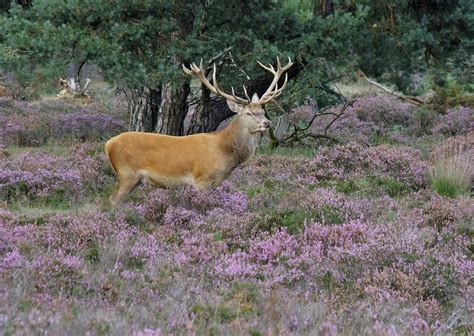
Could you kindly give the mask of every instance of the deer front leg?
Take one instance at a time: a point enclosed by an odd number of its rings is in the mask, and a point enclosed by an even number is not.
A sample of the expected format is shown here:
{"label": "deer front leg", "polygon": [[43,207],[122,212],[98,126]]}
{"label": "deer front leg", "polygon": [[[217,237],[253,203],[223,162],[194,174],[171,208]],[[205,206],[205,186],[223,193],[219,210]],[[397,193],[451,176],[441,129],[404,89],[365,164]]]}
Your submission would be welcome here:
{"label": "deer front leg", "polygon": [[110,198],[110,202],[113,207],[115,207],[118,203],[122,201],[137,187],[140,182],[140,177],[138,176],[130,176],[126,178],[119,178],[118,185],[116,189]]}

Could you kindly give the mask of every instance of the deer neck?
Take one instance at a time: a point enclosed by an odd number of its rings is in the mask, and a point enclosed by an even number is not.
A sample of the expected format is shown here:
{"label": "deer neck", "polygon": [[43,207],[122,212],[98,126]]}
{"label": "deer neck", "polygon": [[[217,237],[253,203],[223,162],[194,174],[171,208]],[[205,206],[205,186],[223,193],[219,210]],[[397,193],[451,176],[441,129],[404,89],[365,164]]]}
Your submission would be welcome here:
{"label": "deer neck", "polygon": [[254,153],[257,145],[258,135],[260,133],[251,133],[247,127],[245,127],[241,121],[239,116],[238,116],[219,134],[221,138],[222,148],[226,154],[230,156],[230,160],[229,163],[233,165],[232,169],[242,163],[247,162]]}

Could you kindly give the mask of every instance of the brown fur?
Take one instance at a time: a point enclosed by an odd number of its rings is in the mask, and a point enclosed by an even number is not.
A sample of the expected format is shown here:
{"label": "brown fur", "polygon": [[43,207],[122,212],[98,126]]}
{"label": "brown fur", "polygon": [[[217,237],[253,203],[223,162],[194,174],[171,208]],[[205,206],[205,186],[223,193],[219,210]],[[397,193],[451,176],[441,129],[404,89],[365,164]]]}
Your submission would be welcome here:
{"label": "brown fur", "polygon": [[124,198],[141,182],[148,183],[158,187],[166,188],[184,184],[193,185],[199,189],[214,187],[222,183],[238,165],[248,160],[255,151],[256,140],[258,132],[248,128],[239,115],[222,131],[177,137],[152,133],[132,132],[123,133],[111,139],[106,143],[105,150],[111,164],[118,177],[118,187],[110,199],[113,206]]}

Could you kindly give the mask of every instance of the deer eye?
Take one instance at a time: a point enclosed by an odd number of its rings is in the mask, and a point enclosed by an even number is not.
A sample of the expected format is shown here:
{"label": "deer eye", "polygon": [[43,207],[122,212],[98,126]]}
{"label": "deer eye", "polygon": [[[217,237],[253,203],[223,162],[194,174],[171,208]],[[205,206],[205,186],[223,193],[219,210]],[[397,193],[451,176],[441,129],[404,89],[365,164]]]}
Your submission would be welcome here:
{"label": "deer eye", "polygon": [[246,112],[247,117],[248,116],[249,116],[253,115],[249,112]]}

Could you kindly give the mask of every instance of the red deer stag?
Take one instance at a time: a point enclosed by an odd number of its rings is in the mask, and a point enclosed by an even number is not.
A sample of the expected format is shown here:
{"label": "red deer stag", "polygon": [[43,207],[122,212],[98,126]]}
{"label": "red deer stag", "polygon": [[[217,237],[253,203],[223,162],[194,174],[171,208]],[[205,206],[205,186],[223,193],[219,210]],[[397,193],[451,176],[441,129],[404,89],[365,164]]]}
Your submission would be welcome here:
{"label": "red deer stag", "polygon": [[227,127],[220,131],[183,136],[170,136],[153,133],[133,132],[125,132],[111,139],[106,143],[105,152],[118,178],[118,186],[110,198],[111,204],[114,206],[128,196],[131,192],[140,182],[149,183],[155,186],[163,188],[186,184],[194,186],[200,190],[217,186],[223,182],[237,166],[247,161],[253,154],[257,145],[258,134],[270,129],[270,121],[265,117],[262,105],[279,96],[286,85],[287,73],[282,87],[278,87],[278,82],[282,74],[293,65],[290,58],[287,65],[283,67],[277,58],[277,70],[272,65],[266,66],[258,62],[260,66],[272,73],[274,77],[266,92],[259,98],[256,92],[250,99],[244,86],[246,99],[236,96],[232,87],[232,94],[223,93],[218,86],[216,78],[216,68],[214,63],[212,85],[207,78],[201,62],[199,67],[193,63],[188,69],[183,65],[184,72],[197,77],[210,91],[227,99],[227,104],[237,115]]}

